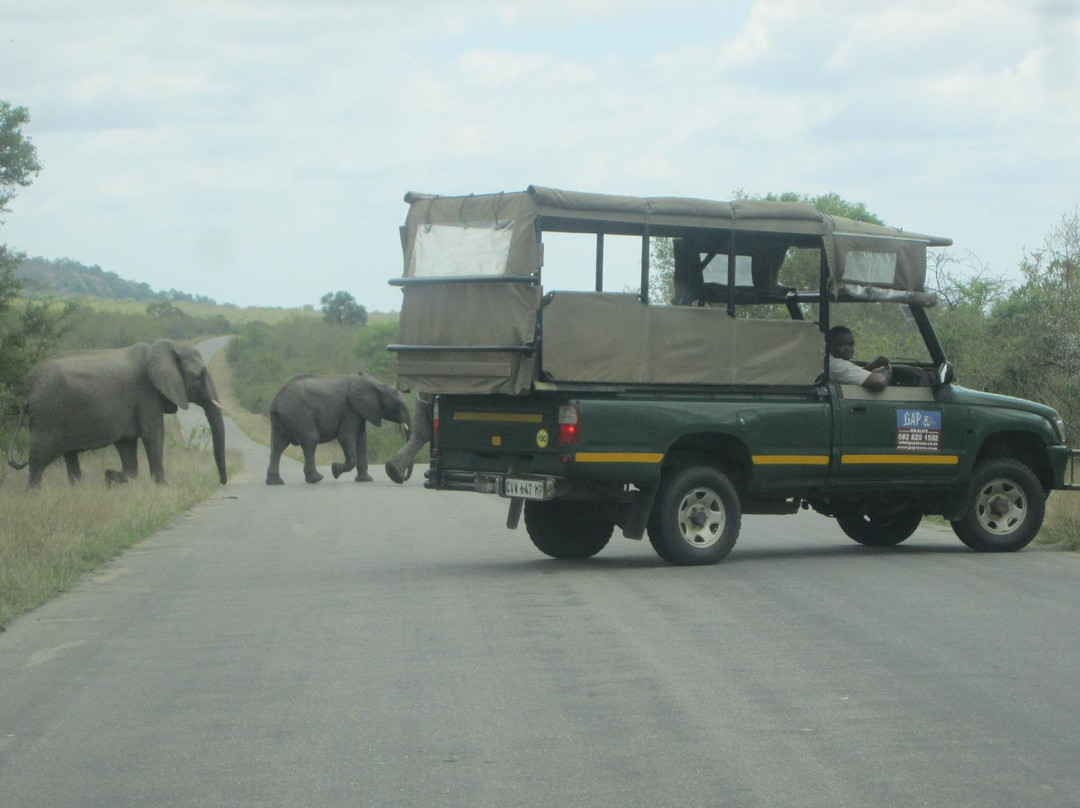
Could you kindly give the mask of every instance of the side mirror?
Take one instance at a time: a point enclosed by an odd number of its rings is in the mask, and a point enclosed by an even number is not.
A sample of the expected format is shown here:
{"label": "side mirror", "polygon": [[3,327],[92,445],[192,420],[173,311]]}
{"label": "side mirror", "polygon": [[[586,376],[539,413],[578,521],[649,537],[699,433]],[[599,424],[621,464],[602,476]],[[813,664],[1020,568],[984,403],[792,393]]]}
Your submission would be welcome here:
{"label": "side mirror", "polygon": [[956,379],[952,365],[948,361],[944,361],[937,369],[937,381],[939,386],[943,386],[951,383]]}

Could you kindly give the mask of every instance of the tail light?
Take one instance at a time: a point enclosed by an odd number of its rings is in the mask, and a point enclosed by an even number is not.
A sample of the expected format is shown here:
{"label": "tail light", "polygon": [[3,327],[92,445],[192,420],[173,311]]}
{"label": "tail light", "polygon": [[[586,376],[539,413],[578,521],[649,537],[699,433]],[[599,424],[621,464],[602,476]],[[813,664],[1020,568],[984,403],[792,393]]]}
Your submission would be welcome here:
{"label": "tail light", "polygon": [[561,404],[558,411],[558,436],[557,440],[559,445],[578,445],[580,434],[579,413],[577,408],[570,404]]}

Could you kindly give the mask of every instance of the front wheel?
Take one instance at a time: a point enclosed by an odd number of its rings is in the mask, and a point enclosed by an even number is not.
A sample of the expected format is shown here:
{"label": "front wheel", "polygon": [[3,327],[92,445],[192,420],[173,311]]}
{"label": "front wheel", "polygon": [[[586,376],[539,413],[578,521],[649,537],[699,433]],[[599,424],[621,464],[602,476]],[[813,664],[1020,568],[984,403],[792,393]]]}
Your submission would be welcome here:
{"label": "front wheel", "polygon": [[881,547],[894,546],[900,544],[912,535],[918,527],[922,519],[922,513],[917,510],[907,509],[892,513],[875,512],[865,513],[853,511],[836,513],[836,519],[840,527],[847,536],[857,542],[866,546]]}
{"label": "front wheel", "polygon": [[670,563],[681,565],[704,565],[717,563],[731,551],[737,540],[741,523],[741,507],[738,494],[726,475],[712,467],[700,466],[679,470],[663,487],[648,527],[649,540],[659,556]]}
{"label": "front wheel", "polygon": [[974,469],[969,503],[963,517],[951,523],[954,532],[963,543],[974,550],[985,552],[1012,552],[1026,547],[1040,530],[1045,514],[1045,493],[1037,477],[1026,465],[1014,460],[1000,459],[983,462]]}
{"label": "front wheel", "polygon": [[596,503],[581,501],[541,501],[527,500],[524,504],[524,519],[527,532],[534,545],[543,553],[554,558],[566,560],[580,560],[589,558],[599,553],[608,543],[615,528],[612,520],[596,516]]}

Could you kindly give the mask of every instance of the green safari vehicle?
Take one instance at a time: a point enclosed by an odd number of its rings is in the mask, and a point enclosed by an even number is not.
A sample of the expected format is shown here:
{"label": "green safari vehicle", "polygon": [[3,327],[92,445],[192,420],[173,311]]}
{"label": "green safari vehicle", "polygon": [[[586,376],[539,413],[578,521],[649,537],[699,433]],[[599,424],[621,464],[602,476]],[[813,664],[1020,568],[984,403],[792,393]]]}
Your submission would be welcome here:
{"label": "green safari vehicle", "polygon": [[[945,517],[962,543],[978,551],[1015,551],[1027,545],[1040,529],[1051,490],[1079,490],[1062,420],[1050,406],[960,387],[930,321],[935,295],[925,289],[927,249],[951,245],[951,240],[826,215],[803,203],[613,196],[532,186],[522,192],[452,197],[408,193],[409,216],[401,230],[404,276],[390,280],[403,291],[397,354],[399,387],[421,393],[432,435],[426,488],[486,493],[508,499],[507,527],[516,528],[522,515],[534,546],[554,558],[583,559],[602,551],[618,526],[628,539],[647,538],[661,558],[678,565],[712,564],[732,550],[745,514],[792,514],[805,507],[834,518],[845,535],[867,546],[892,546],[909,538],[927,513]],[[833,379],[824,338],[832,323],[861,324],[856,331],[884,323],[903,336],[890,360],[891,384],[879,391]],[[654,239],[670,239],[674,268],[670,301],[650,301],[650,256]],[[627,252],[641,268],[629,291],[605,289],[605,260]],[[577,255],[585,290],[565,291],[544,280],[564,269],[546,265],[560,256]],[[568,240],[562,253],[548,245],[555,238]]]}

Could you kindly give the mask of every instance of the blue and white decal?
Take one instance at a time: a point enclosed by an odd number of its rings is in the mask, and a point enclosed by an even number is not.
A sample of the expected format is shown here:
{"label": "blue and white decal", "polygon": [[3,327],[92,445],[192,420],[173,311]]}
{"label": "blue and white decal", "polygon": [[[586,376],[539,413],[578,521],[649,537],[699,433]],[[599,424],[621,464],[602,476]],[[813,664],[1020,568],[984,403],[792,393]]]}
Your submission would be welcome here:
{"label": "blue and white decal", "polygon": [[896,411],[897,421],[897,436],[896,449],[902,451],[928,451],[935,452],[940,451],[940,441],[942,420],[940,411],[908,410],[898,410]]}

